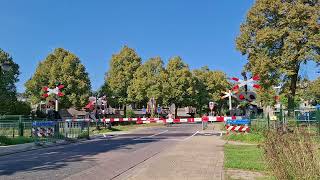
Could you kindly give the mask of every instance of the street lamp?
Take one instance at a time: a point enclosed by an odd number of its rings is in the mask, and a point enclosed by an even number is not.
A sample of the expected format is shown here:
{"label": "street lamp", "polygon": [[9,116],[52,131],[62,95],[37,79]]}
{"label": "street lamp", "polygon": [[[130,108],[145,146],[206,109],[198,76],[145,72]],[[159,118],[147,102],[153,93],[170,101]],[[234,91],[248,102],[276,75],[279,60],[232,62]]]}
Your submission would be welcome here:
{"label": "street lamp", "polygon": [[11,67],[10,62],[8,61],[6,61],[0,64],[0,71],[2,73],[1,71],[8,72],[6,71],[10,71]]}

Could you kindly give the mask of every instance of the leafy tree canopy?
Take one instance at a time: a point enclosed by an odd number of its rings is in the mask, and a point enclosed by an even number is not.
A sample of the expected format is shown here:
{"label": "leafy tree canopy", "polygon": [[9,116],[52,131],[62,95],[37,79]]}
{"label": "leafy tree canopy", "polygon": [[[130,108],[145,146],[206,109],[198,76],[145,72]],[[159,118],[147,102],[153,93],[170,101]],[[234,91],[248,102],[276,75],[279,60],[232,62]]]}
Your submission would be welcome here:
{"label": "leafy tree canopy", "polygon": [[319,76],[316,80],[309,82],[307,88],[302,92],[303,96],[302,97],[306,100],[313,102],[315,104],[320,104],[320,78]]}
{"label": "leafy tree canopy", "polygon": [[163,99],[164,103],[168,105],[172,103],[176,103],[176,107],[183,106],[191,105],[193,101],[192,100],[192,96],[196,95],[195,94],[195,88],[194,90],[195,81],[191,72],[187,64],[184,63],[180,57],[174,57],[169,60],[169,61],[166,68],[166,73],[164,77],[163,88],[164,95]]}
{"label": "leafy tree canopy", "polygon": [[112,93],[112,94],[120,104],[126,104],[128,100],[128,97],[127,88],[131,85],[134,73],[141,64],[141,59],[136,52],[132,49],[126,46],[124,46],[118,54],[114,54],[111,59],[110,64],[110,68],[106,75],[106,83],[110,89]]}
{"label": "leafy tree canopy", "polygon": [[16,88],[15,83],[18,82],[19,68],[18,64],[14,62],[12,57],[7,53],[0,49],[0,65],[5,64],[11,68],[7,71],[5,71],[1,66],[0,69],[0,114],[12,114],[14,110],[14,104],[16,101]]}
{"label": "leafy tree canopy", "polygon": [[151,58],[138,68],[134,74],[134,76],[131,84],[128,89],[128,96],[130,101],[133,102],[146,103],[150,98],[154,97],[157,101],[159,104],[162,100],[163,94],[163,85],[162,87],[163,78],[165,71],[164,72],[163,62],[160,57],[155,57],[157,58]]}
{"label": "leafy tree canopy", "polygon": [[91,86],[89,78],[85,68],[81,63],[79,58],[75,55],[68,51],[61,48],[56,48],[54,52],[48,55],[44,61],[40,62],[34,74],[31,79],[26,82],[26,93],[29,97],[33,103],[39,103],[42,99],[42,95],[43,93],[42,88],[47,85],[50,88],[55,88],[57,83],[62,83],[65,87],[63,90],[64,96],[59,99],[59,107],[66,108],[73,107],[80,108],[85,106],[88,100],[90,94]]}
{"label": "leafy tree canopy", "polygon": [[290,92],[288,95],[289,109],[292,109],[294,98],[296,91],[299,70],[301,64],[311,60],[316,62],[320,62],[320,32],[319,34],[320,2],[317,0],[257,0],[254,5],[250,10],[247,15],[246,21],[241,25],[240,34],[237,38],[236,42],[237,48],[241,53],[248,56],[248,62],[245,68],[255,74],[260,74],[262,85],[264,89],[269,89],[280,81],[288,82]]}
{"label": "leafy tree canopy", "polygon": [[221,93],[226,91],[230,86],[225,73],[221,71],[212,71],[206,66],[199,69],[197,69],[193,70],[193,74],[196,79],[196,83],[195,88],[196,92],[194,98],[195,96],[195,101],[198,107],[198,108],[202,108],[203,105],[207,105],[211,101],[217,102],[221,102]]}

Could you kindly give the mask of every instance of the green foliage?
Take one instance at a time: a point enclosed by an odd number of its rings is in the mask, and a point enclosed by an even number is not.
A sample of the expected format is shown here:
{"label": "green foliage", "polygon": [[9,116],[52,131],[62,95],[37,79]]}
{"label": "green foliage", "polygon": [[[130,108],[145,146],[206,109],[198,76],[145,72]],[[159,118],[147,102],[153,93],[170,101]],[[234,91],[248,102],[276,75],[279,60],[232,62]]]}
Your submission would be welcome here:
{"label": "green foliage", "polygon": [[266,162],[272,173],[277,179],[314,179],[320,179],[320,163],[318,151],[318,147],[315,143],[312,136],[305,132],[298,129],[295,129],[293,133],[282,133],[284,132],[271,131],[266,134],[265,142],[263,146]]}
{"label": "green foliage", "polygon": [[38,103],[42,100],[42,93],[43,95],[42,87],[47,86],[50,88],[55,88],[57,82],[65,85],[63,92],[66,96],[61,97],[59,101],[59,107],[65,108],[74,107],[81,108],[87,103],[90,92],[91,86],[89,78],[84,66],[81,63],[78,57],[70,52],[61,48],[56,48],[54,52],[48,55],[44,61],[40,62],[34,74],[30,80],[26,82],[26,93],[29,97],[33,103]]}
{"label": "green foliage", "polygon": [[308,87],[307,88],[305,92],[303,92],[304,96],[303,96],[305,100],[314,101],[315,103],[316,105],[316,103],[320,104],[320,77],[319,77],[315,80],[310,82]]}
{"label": "green foliage", "polygon": [[225,72],[219,71],[212,71],[206,66],[199,69],[193,70],[193,75],[195,79],[195,94],[194,98],[196,105],[200,111],[203,105],[207,106],[210,101],[212,101],[216,102],[220,104],[222,103],[221,97],[221,93],[225,91],[230,84],[228,83]]}
{"label": "green foliage", "polygon": [[5,136],[0,136],[0,145],[14,145],[18,144],[29,143],[34,141],[34,139],[29,137],[23,137],[9,138]]}
{"label": "green foliage", "polygon": [[117,54],[114,54],[110,62],[110,68],[106,75],[106,83],[112,94],[116,99],[117,103],[122,104],[126,104],[128,101],[128,95],[127,88],[132,84],[132,80],[134,77],[133,73],[134,74],[138,67],[140,67],[141,63],[141,59],[136,52],[132,49],[126,46],[124,46],[121,51]]}
{"label": "green foliage", "polygon": [[12,113],[13,114],[26,115],[30,115],[31,110],[31,106],[30,103],[27,102],[17,101],[15,102],[14,103],[14,109]]}
{"label": "green foliage", "polygon": [[127,118],[132,118],[136,116],[133,110],[128,110],[127,113]]}
{"label": "green foliage", "polygon": [[84,131],[80,133],[77,138],[80,139],[84,139],[89,137],[89,135],[88,131]]}
{"label": "green foliage", "polygon": [[224,163],[225,168],[243,169],[248,170],[263,171],[267,170],[266,165],[264,161],[263,154],[263,150],[254,145],[233,145],[227,144],[224,146],[225,160],[225,165]]}
{"label": "green foliage", "polygon": [[194,90],[195,81],[189,69],[188,65],[184,63],[180,57],[174,57],[169,60],[169,62],[166,68],[166,72],[163,78],[163,96],[164,94],[163,100],[164,104],[168,105],[172,103],[176,103],[176,108],[183,105],[185,106],[188,105],[193,105],[192,102],[192,98],[195,94],[195,88]]}
{"label": "green foliage", "polygon": [[0,114],[11,114],[14,110],[14,104],[17,100],[16,95],[16,88],[15,83],[18,82],[19,68],[18,64],[14,63],[14,62],[11,56],[7,53],[0,49],[0,65],[6,62],[10,66],[10,70],[6,71],[2,70],[2,67],[0,67]]}
{"label": "green foliage", "polygon": [[262,133],[250,133],[246,134],[240,133],[242,134],[231,134],[227,136],[225,136],[225,139],[233,141],[237,141],[249,143],[262,143],[264,141],[264,137]]}
{"label": "green foliage", "polygon": [[[293,104],[294,97],[296,93],[299,69],[301,64],[309,60],[320,62],[320,28],[319,24],[320,10],[320,2],[312,0],[257,0],[254,5],[250,10],[247,15],[246,21],[242,24],[240,30],[241,32],[236,41],[237,49],[243,54],[248,55],[248,62],[245,68],[255,74],[260,74],[262,88],[259,95],[263,95],[270,91],[272,85],[276,85],[279,81],[286,81],[289,89],[288,96],[289,105]],[[263,97],[264,104],[268,104],[268,97]],[[293,107],[289,107],[291,110]]]}
{"label": "green foliage", "polygon": [[161,57],[157,57],[155,58],[151,58],[138,68],[137,69],[135,73],[133,78],[132,83],[128,88],[128,99],[132,102],[136,102],[145,104],[150,98],[154,97],[157,101],[157,103],[161,103],[163,95],[163,79],[165,71],[163,67],[163,61],[159,58]]}

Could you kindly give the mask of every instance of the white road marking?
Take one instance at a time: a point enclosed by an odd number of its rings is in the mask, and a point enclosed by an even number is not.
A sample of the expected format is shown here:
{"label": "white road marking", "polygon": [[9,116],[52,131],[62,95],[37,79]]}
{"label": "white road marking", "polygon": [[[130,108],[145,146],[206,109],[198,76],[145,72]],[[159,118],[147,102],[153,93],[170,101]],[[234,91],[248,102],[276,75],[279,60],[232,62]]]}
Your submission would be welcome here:
{"label": "white road marking", "polygon": [[197,130],[194,134],[182,140],[184,141],[194,136],[200,132],[198,131]]}
{"label": "white road marking", "polygon": [[174,138],[175,139],[171,138],[142,138],[140,139],[132,139],[135,140],[154,140],[169,141],[183,141],[183,138],[180,139]]}
{"label": "white road marking", "polygon": [[104,138],[111,138],[119,136],[119,134],[102,134]]}
{"label": "white road marking", "polygon": [[154,134],[149,136],[145,136],[133,139],[134,140],[140,140],[141,139],[153,137],[164,133],[167,132],[168,132],[168,130],[164,130],[166,131],[163,131],[159,133]]}
{"label": "white road marking", "polygon": [[44,155],[46,155],[57,154],[59,152],[47,152],[49,153],[44,153]]}

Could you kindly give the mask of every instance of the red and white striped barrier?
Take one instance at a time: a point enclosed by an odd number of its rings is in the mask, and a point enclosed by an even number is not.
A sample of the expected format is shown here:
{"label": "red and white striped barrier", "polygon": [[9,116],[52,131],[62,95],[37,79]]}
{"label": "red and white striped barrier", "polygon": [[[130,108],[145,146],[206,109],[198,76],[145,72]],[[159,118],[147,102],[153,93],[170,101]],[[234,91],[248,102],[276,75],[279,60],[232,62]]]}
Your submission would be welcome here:
{"label": "red and white striped barrier", "polygon": [[226,129],[229,133],[229,131],[244,132],[249,132],[250,130],[251,129],[247,126],[232,125],[226,125]]}
{"label": "red and white striped barrier", "polygon": [[205,122],[224,122],[228,120],[233,120],[240,119],[243,117],[237,116],[230,117],[218,116],[214,117],[212,116],[208,116],[210,117],[196,118],[184,118],[176,119],[152,118],[103,118],[96,121],[97,120],[87,119],[67,119],[64,121],[71,122],[80,122],[84,121],[89,122],[87,121],[94,122],[107,122],[105,123],[114,122],[136,122],[137,124],[154,123],[186,123]]}

